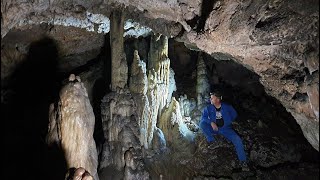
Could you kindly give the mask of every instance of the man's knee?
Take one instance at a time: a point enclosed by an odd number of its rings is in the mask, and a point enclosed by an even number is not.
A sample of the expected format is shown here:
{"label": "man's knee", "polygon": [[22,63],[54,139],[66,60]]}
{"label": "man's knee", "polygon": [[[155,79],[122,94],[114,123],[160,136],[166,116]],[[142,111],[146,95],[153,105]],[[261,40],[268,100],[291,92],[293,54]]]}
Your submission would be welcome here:
{"label": "man's knee", "polygon": [[243,143],[242,142],[242,140],[239,135],[235,134],[234,134],[230,136],[229,136],[231,141],[235,144]]}
{"label": "man's knee", "polygon": [[199,127],[203,130],[207,129],[209,125],[210,126],[211,125],[204,121],[201,121],[199,125]]}

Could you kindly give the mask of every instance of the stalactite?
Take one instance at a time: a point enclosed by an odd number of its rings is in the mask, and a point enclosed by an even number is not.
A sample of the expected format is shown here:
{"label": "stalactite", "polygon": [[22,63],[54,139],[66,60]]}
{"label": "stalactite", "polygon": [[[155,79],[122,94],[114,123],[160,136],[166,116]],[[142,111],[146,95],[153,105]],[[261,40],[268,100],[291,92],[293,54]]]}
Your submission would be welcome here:
{"label": "stalactite", "polygon": [[114,10],[111,15],[110,27],[111,59],[111,67],[112,65],[111,72],[112,70],[111,79],[111,87],[112,91],[116,91],[118,89],[122,89],[126,86],[127,82],[128,70],[126,58],[124,51],[124,43],[123,39],[124,27],[124,13],[122,9],[118,9],[120,10]]}

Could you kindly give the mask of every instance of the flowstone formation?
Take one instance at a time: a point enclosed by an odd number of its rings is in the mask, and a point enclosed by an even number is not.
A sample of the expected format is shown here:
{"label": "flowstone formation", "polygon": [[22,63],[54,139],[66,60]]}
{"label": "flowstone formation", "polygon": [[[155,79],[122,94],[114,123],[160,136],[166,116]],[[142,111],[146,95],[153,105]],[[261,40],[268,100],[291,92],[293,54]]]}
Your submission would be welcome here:
{"label": "flowstone formation", "polygon": [[98,157],[95,142],[93,138],[95,119],[92,107],[90,103],[86,89],[78,76],[71,74],[69,78],[69,82],[60,90],[59,101],[50,105],[49,116],[49,125],[47,139],[47,144],[57,143],[63,152],[67,163],[67,168],[78,168],[82,167],[86,170],[93,176],[95,180],[99,180],[97,171],[98,163]]}
{"label": "flowstone formation", "polygon": [[142,159],[142,147],[140,141],[140,134],[138,122],[137,108],[134,102],[133,98],[128,89],[124,89],[121,93],[111,92],[104,97],[101,104],[101,111],[105,141],[102,151],[102,155],[99,168],[100,173],[100,177],[111,179],[149,179],[149,174],[145,171]]}

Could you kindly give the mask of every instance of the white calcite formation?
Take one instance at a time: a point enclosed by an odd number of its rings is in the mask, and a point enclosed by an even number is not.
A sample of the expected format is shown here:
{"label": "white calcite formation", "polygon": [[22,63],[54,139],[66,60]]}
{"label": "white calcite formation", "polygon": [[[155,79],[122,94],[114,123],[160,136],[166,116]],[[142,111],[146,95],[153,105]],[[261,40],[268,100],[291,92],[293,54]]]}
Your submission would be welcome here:
{"label": "white calcite formation", "polygon": [[[170,135],[175,133],[176,140],[186,138],[190,140],[193,140],[193,135],[184,122],[180,110],[179,102],[172,98],[172,94],[176,89],[173,70],[170,67],[170,60],[168,57],[168,38],[159,34],[155,34],[151,36],[150,50],[148,56],[148,74],[146,74],[146,67],[144,62],[139,59],[138,51],[134,51],[134,59],[132,64],[129,88],[137,105],[137,109],[139,120],[140,131],[141,133],[140,140],[145,149],[149,149],[150,147],[154,150],[163,152],[166,149],[168,138],[174,138]],[[169,128],[164,124],[173,124],[177,126],[175,129]],[[178,119],[172,120],[172,118],[177,116],[174,114],[179,114]],[[172,105],[172,99],[176,102]],[[173,111],[172,106],[177,107]]]}
{"label": "white calcite formation", "polygon": [[165,109],[163,113],[162,113],[158,123],[159,128],[162,129],[164,135],[167,142],[172,145],[174,146],[174,144],[179,144],[179,141],[183,141],[188,140],[189,142],[193,141],[194,137],[194,133],[188,129],[187,125],[184,123],[182,115],[181,115],[179,102],[174,98],[173,98],[168,108]]}
{"label": "white calcite formation", "polygon": [[119,91],[119,90],[124,88],[127,84],[127,80],[128,70],[126,58],[124,51],[124,42],[123,38],[124,28],[123,30],[124,24],[124,12],[121,10],[117,10],[112,12],[111,17],[110,39],[111,49],[111,67],[112,65],[111,72],[111,89],[114,91]]}
{"label": "white calcite formation", "polygon": [[141,136],[140,137],[140,142],[147,150],[150,144],[148,136],[149,137],[153,135],[151,135],[153,128],[152,130],[151,126],[154,127],[149,119],[150,110],[149,106],[149,102],[148,98],[146,94],[148,89],[148,81],[146,71],[146,65],[140,58],[137,51],[135,49],[134,53],[134,57],[133,62],[131,66],[131,72],[129,88],[137,105],[137,112],[139,116],[139,124]]}
{"label": "white calcite formation", "polygon": [[[168,57],[168,38],[164,36],[158,34],[152,36],[150,44],[151,48],[150,49],[147,70],[144,62],[140,60],[137,50],[134,54],[134,59],[132,64],[129,88],[134,97],[136,104],[137,102],[138,111],[139,123],[141,135],[140,139],[143,146],[147,149],[151,147],[153,138],[154,132],[156,128],[156,124],[162,110],[167,104],[169,102],[168,99],[171,95],[175,88],[175,84],[173,76],[170,79],[170,60]],[[146,73],[148,69],[148,74]]]}
{"label": "white calcite formation", "polygon": [[102,101],[101,107],[101,111],[104,135],[106,141],[103,146],[100,164],[100,169],[106,168],[111,166],[116,168],[117,171],[122,173],[120,176],[125,179],[131,179],[132,176],[138,179],[148,179],[149,175],[144,169],[144,165],[142,161],[142,149],[140,141],[140,134],[138,122],[137,109],[133,98],[128,89],[124,89],[121,93],[112,92],[105,96]]}
{"label": "white calcite formation", "polygon": [[97,174],[98,158],[95,141],[94,142],[93,135],[95,122],[95,118],[92,107],[90,103],[86,89],[78,76],[72,74],[69,78],[69,82],[61,89],[59,96],[59,102],[50,104],[49,117],[49,126],[48,130],[47,141],[49,144],[53,143],[57,143],[64,152],[67,164],[67,168],[78,168],[82,167],[86,170],[93,176],[95,180],[99,179]]}
{"label": "white calcite formation", "polygon": [[210,91],[210,87],[209,82],[207,77],[206,66],[203,60],[201,53],[199,53],[199,55],[197,65],[197,87],[196,85],[197,101],[198,109],[201,110],[205,107],[207,103],[206,100],[209,95]]}

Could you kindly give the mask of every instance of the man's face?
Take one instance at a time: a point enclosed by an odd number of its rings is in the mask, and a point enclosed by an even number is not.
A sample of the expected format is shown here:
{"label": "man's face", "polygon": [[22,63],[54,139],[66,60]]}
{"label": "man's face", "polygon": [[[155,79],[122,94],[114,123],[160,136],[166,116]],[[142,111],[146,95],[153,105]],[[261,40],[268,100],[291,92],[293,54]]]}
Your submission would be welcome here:
{"label": "man's face", "polygon": [[210,98],[211,104],[219,104],[221,101],[219,98],[213,95],[212,94]]}

